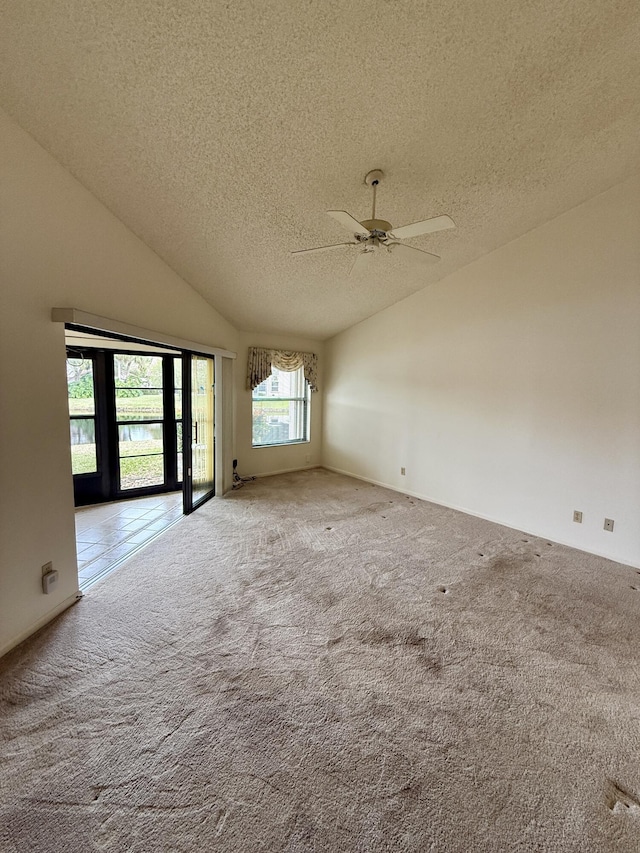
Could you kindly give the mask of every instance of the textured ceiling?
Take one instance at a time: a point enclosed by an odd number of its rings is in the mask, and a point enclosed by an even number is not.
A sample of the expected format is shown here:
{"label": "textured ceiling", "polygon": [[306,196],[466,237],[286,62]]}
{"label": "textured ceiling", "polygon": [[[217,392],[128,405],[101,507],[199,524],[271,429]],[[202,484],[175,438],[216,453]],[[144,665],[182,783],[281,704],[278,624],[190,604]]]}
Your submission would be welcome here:
{"label": "textured ceiling", "polygon": [[[168,263],[239,329],[298,334],[323,339],[403,298],[616,183],[638,168],[640,121],[640,4],[635,0],[543,0],[539,2],[424,0],[222,2],[198,0],[0,0],[0,99],[7,112]],[[410,244],[442,255],[441,263],[417,273],[397,258],[375,258],[375,269],[349,279],[349,250],[292,258],[289,250],[350,239],[323,211],[343,207],[362,220],[370,214],[370,194],[362,179],[371,168],[383,168],[387,177],[378,194],[378,214],[396,226],[446,212],[456,219],[458,230],[412,239]]]}

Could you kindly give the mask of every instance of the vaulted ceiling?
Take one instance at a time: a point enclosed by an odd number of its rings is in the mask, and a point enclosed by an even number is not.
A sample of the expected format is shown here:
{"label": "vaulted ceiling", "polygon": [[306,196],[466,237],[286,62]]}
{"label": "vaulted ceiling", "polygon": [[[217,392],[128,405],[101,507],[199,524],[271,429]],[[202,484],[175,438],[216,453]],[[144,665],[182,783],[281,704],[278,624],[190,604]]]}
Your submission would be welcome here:
{"label": "vaulted ceiling", "polygon": [[[326,338],[420,289],[616,183],[638,168],[640,121],[640,6],[636,0],[544,0],[540,2],[425,0],[313,0],[183,0],[0,0],[0,103],[10,115],[237,328]],[[412,239],[409,244],[442,255],[439,264],[420,270],[381,255],[363,274],[348,277],[352,249],[292,258],[290,251],[350,238],[324,211],[344,208],[361,220],[370,216],[371,197],[363,176],[372,168],[384,169],[385,179],[378,192],[378,214],[396,226],[447,212],[458,229]]]}

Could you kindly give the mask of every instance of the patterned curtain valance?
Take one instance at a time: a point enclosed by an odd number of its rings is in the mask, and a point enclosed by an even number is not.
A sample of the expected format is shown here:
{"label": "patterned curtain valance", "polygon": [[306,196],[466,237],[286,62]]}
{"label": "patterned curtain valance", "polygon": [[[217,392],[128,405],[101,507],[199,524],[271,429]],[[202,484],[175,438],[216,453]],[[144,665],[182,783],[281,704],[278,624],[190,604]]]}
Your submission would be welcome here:
{"label": "patterned curtain valance", "polygon": [[294,371],[303,366],[304,375],[312,392],[317,391],[317,355],[309,352],[288,351],[249,347],[247,378],[247,389],[252,390],[268,378],[272,371],[272,366],[287,372]]}

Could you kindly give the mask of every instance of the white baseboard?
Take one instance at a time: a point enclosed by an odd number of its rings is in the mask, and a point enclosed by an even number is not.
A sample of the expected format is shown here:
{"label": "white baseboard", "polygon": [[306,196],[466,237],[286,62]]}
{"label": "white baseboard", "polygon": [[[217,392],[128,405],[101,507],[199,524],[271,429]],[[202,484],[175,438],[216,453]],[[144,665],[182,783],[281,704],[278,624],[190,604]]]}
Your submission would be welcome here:
{"label": "white baseboard", "polygon": [[298,467],[278,470],[264,473],[250,475],[256,478],[262,478],[282,474],[291,473],[310,470],[322,467],[322,466],[315,464],[308,464],[301,467]]}
{"label": "white baseboard", "polygon": [[636,568],[640,568],[640,563],[629,560],[624,560],[613,557],[609,554],[581,548],[574,543],[552,538],[541,532],[537,532],[533,529],[523,530],[494,517],[473,511],[460,506],[443,502],[421,493],[408,490],[344,470],[330,466],[324,465],[323,467],[330,471],[386,488],[393,491],[410,496],[469,515],[480,518],[536,538],[546,539],[555,543],[606,559],[619,564]]}
{"label": "white baseboard", "polygon": [[62,612],[74,604],[82,598],[82,593],[79,591],[63,601],[30,626],[29,628],[22,632],[7,643],[0,649],[0,658],[22,642],[46,625]]}

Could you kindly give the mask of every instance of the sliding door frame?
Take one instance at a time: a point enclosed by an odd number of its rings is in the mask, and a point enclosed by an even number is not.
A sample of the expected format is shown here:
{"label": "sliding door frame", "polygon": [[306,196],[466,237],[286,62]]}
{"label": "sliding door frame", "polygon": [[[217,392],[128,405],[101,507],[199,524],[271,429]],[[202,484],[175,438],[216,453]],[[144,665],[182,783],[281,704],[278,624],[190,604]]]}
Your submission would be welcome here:
{"label": "sliding door frame", "polygon": [[[67,346],[67,358],[74,357],[76,350],[93,365],[94,412],[96,456],[97,466],[95,472],[73,475],[75,506],[85,506],[111,501],[166,493],[180,489],[182,484],[177,475],[177,447],[174,384],[174,359],[181,359],[180,353],[155,353],[126,349],[126,341],[119,349],[106,349],[98,345],[82,347]],[[114,372],[114,362],[118,355],[151,355],[162,360],[162,418],[124,421],[117,419],[117,390]],[[152,423],[160,424],[162,428],[163,483],[124,489],[122,483],[119,431],[121,426],[135,426]],[[70,420],[88,419],[87,416],[70,416]]]}
{"label": "sliding door frame", "polygon": [[[217,380],[219,376],[218,357],[194,352],[184,352],[183,357],[183,372],[182,376],[183,398],[183,508],[184,515],[191,513],[219,493],[219,471],[220,457],[217,438],[219,413]],[[212,409],[210,413],[213,432],[211,439],[213,446],[211,450],[212,455],[213,475],[212,487],[194,500],[193,475],[194,460],[193,455],[194,424],[193,419],[193,370],[195,358],[204,358],[212,362],[212,386],[213,392]],[[197,420],[195,437],[197,442]]]}
{"label": "sliding door frame", "polygon": [[[232,454],[232,435],[233,413],[229,408],[232,404],[232,365],[237,353],[226,350],[197,344],[86,313],[75,309],[53,309],[52,320],[64,324],[67,329],[108,338],[125,343],[124,350],[127,342],[175,350],[175,356],[182,356],[183,363],[182,416],[183,444],[183,470],[182,487],[184,504],[187,487],[186,471],[191,467],[191,414],[190,385],[184,385],[184,365],[188,363],[190,368],[192,355],[199,355],[213,360],[214,384],[215,388],[213,417],[214,421],[214,473],[215,487],[207,497],[224,494],[225,488],[232,488],[231,471],[225,473],[225,465],[230,465]],[[222,426],[223,421],[231,430],[223,431]],[[193,507],[192,511],[203,504],[203,499]],[[128,497],[124,492],[121,497]]]}

